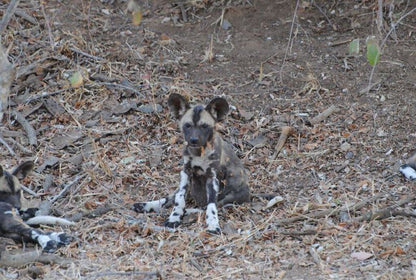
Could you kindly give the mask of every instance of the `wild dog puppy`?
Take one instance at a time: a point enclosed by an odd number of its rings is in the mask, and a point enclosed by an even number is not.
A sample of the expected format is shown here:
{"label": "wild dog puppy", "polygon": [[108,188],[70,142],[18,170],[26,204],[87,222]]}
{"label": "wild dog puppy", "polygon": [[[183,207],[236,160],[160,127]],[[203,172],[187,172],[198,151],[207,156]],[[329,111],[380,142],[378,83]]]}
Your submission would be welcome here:
{"label": "wild dog puppy", "polygon": [[185,139],[185,145],[183,155],[184,164],[180,176],[179,189],[171,196],[154,201],[134,204],[133,208],[138,212],[144,212],[157,211],[174,203],[173,210],[165,223],[166,227],[174,228],[179,226],[185,213],[185,202],[187,198],[192,198],[199,207],[206,207],[206,220],[208,233],[220,233],[217,207],[230,203],[241,203],[249,201],[250,197],[246,172],[241,162],[230,145],[225,142],[215,130],[216,123],[224,119],[229,110],[229,106],[226,100],[222,98],[214,98],[207,106],[197,105],[191,108],[185,98],[178,94],[171,94],[168,100],[168,105],[173,116],[179,120],[179,126]]}
{"label": "wild dog puppy", "polygon": [[32,228],[23,222],[16,211],[21,209],[22,191],[18,180],[24,178],[28,173],[32,171],[34,165],[33,162],[28,161],[23,163],[17,167],[10,173],[6,171],[0,166],[0,236],[10,238],[18,242],[24,241],[38,243],[45,252],[54,252],[59,246],[68,244],[72,241],[72,237],[62,232],[44,232],[38,229]]}

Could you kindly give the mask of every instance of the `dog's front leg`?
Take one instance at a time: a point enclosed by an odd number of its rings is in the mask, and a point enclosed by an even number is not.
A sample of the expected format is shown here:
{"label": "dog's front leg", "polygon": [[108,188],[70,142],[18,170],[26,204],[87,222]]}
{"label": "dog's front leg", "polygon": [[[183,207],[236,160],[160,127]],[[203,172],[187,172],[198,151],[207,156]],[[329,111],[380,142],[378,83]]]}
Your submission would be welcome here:
{"label": "dog's front leg", "polygon": [[185,200],[188,187],[189,183],[189,177],[187,173],[186,174],[185,169],[183,169],[180,173],[180,181],[179,188],[175,195],[174,200],[174,207],[168,219],[165,223],[165,226],[170,228],[174,228],[178,227],[185,213]]}
{"label": "dog's front leg", "polygon": [[220,226],[219,228],[218,212],[216,204],[217,202],[217,197],[219,189],[219,182],[216,176],[216,172],[211,168],[211,177],[207,179],[206,185],[207,197],[207,206],[206,215],[207,231],[210,233],[217,234],[221,233]]}
{"label": "dog's front leg", "polygon": [[31,241],[37,243],[42,247],[43,251],[49,252],[53,252],[60,246],[69,244],[73,239],[73,237],[62,232],[50,232],[46,233],[40,230],[32,228],[26,224],[21,221],[16,215],[14,211],[11,206],[4,204],[1,207],[3,211],[0,214],[0,232],[2,232],[4,236],[14,239],[16,241]]}

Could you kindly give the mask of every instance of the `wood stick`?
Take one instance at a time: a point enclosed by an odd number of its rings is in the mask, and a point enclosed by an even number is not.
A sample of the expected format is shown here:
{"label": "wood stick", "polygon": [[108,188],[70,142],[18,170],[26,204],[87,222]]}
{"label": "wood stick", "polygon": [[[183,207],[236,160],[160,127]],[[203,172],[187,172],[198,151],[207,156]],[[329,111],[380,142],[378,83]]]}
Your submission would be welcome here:
{"label": "wood stick", "polygon": [[16,8],[20,1],[21,0],[11,0],[6,11],[3,15],[3,17],[0,26],[0,35],[5,30],[9,22],[11,17],[14,13]]}
{"label": "wood stick", "polygon": [[27,135],[29,140],[29,143],[33,146],[37,146],[37,141],[36,132],[34,129],[20,112],[14,111],[12,111],[12,114],[16,120],[18,122],[21,124]]}
{"label": "wood stick", "polygon": [[103,277],[112,276],[131,276],[138,275],[143,276],[139,279],[162,279],[162,277],[159,271],[125,271],[127,272],[121,271],[104,271],[106,272],[102,272],[91,274],[86,275],[86,278],[90,278],[94,279]]}
{"label": "wood stick", "polygon": [[20,17],[34,25],[38,24],[37,23],[36,19],[33,17],[27,14],[24,10],[20,9],[18,9],[15,11],[15,15]]}
{"label": "wood stick", "polygon": [[77,222],[81,220],[82,218],[86,217],[92,219],[99,217],[115,209],[117,209],[117,207],[111,204],[106,204],[102,206],[100,206],[90,211],[81,211],[74,214],[70,217],[68,217],[68,220],[75,222]]}
{"label": "wood stick", "polygon": [[85,177],[86,177],[87,174],[84,173],[84,174],[76,176],[76,178],[72,181],[65,185],[61,192],[50,199],[51,204],[52,204],[67,193],[69,192],[69,190],[71,187],[73,185],[81,179]]}
{"label": "wood stick", "polygon": [[329,209],[321,211],[316,211],[311,213],[307,215],[301,215],[290,218],[280,220],[275,223],[278,227],[279,226],[290,224],[299,221],[310,219],[314,219],[321,218],[329,216],[333,216],[338,214],[342,211],[347,211],[351,213],[354,213],[368,204],[373,202],[382,197],[385,194],[380,193],[370,198],[357,203],[350,207],[347,206],[341,207],[337,209]]}
{"label": "wood stick", "polygon": [[270,168],[272,164],[272,163],[277,157],[280,152],[284,146],[289,136],[294,134],[295,133],[295,129],[293,127],[289,126],[284,126],[283,128],[282,126],[282,131],[277,144],[276,145],[274,150],[275,150],[268,168]]}
{"label": "wood stick", "polygon": [[62,265],[66,265],[71,262],[67,259],[62,258],[54,254],[42,254],[42,252],[38,250],[33,250],[33,251],[21,253],[22,254],[11,254],[6,251],[0,252],[0,267],[20,267],[30,263],[39,262],[45,264],[50,264],[54,263]]}
{"label": "wood stick", "polygon": [[[9,61],[8,62],[7,52],[5,51],[0,42],[0,122],[2,121],[5,110],[6,111],[10,92],[10,88],[11,84],[14,79],[15,75],[15,71],[13,67]],[[0,40],[1,42],[1,38],[0,36]]]}
{"label": "wood stick", "polygon": [[405,216],[403,215],[412,216],[416,216],[402,211],[398,211],[396,208],[406,204],[416,199],[416,195],[412,195],[404,198],[393,205],[376,211],[369,211],[363,215],[352,221],[354,222],[358,222],[375,220],[379,220],[391,217],[400,215]]}
{"label": "wood stick", "polygon": [[314,125],[322,121],[328,117],[332,114],[338,111],[339,109],[337,106],[333,105],[331,105],[331,106],[316,116],[310,120],[311,124]]}
{"label": "wood stick", "polygon": [[12,138],[10,137],[8,137],[7,140],[8,141],[12,142],[15,145],[25,154],[30,155],[34,154],[33,153],[33,152],[25,147],[21,144]]}
{"label": "wood stick", "polygon": [[88,53],[82,51],[73,47],[70,47],[70,50],[76,53],[84,56],[88,58],[90,58],[96,61],[100,61],[104,59],[101,57],[95,56]]}
{"label": "wood stick", "polygon": [[24,101],[24,103],[29,103],[43,98],[46,97],[52,96],[65,91],[72,89],[73,88],[64,88],[66,89],[62,89],[52,92],[42,92],[38,94],[31,96]]}
{"label": "wood stick", "polygon": [[8,144],[1,136],[1,133],[0,136],[0,143],[4,145],[9,151],[12,156],[16,156],[15,152],[13,150]]}
{"label": "wood stick", "polygon": [[20,186],[22,190],[30,194],[35,197],[39,197],[41,195],[39,195],[35,192],[28,188],[23,185]]}

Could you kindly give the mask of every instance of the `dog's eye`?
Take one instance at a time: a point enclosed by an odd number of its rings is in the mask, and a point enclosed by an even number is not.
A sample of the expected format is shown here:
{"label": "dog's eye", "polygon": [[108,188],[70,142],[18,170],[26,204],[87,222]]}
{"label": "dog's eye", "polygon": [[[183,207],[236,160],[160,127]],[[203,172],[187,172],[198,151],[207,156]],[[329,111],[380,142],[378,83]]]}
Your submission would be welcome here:
{"label": "dog's eye", "polygon": [[210,126],[207,124],[203,124],[200,126],[204,129],[206,129]]}
{"label": "dog's eye", "polygon": [[185,129],[187,129],[191,128],[192,125],[189,123],[185,123],[184,126]]}

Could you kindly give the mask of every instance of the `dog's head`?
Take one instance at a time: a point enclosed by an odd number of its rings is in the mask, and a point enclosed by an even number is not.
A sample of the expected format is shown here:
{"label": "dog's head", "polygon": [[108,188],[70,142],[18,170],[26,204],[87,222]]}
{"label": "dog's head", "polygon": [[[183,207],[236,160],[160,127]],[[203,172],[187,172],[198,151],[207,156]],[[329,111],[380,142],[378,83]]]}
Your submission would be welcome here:
{"label": "dog's head", "polygon": [[205,106],[201,105],[197,105],[191,108],[189,104],[185,98],[178,94],[170,94],[168,101],[168,105],[174,117],[179,120],[179,125],[185,139],[189,152],[195,155],[199,155],[202,150],[206,148],[208,143],[210,143],[213,138],[215,126],[215,123],[224,119],[229,110],[229,106],[226,100],[222,98],[215,98],[209,102],[209,104]]}
{"label": "dog's head", "polygon": [[23,163],[18,166],[10,173],[2,168],[0,165],[0,201],[5,202],[11,204],[14,208],[20,209],[21,205],[21,199],[22,193],[19,181],[20,180],[26,177],[28,173],[32,171],[34,166],[33,162],[29,161]]}

